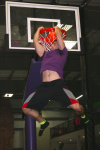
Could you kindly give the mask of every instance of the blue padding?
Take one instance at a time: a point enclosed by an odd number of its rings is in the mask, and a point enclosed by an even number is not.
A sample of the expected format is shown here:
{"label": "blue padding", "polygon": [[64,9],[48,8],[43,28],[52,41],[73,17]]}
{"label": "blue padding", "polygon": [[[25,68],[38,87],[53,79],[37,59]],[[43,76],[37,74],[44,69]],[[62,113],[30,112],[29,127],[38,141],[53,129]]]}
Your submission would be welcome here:
{"label": "blue padding", "polygon": [[[37,63],[33,58],[31,61],[31,64],[27,80],[27,82],[25,90],[24,100],[25,102],[25,100],[31,93],[35,91],[36,87],[37,86],[42,83],[42,81],[40,77],[40,71],[41,65],[41,61],[37,61]],[[26,143],[25,141],[26,145],[26,150],[37,150],[36,141],[36,121],[28,116],[26,114],[25,117],[25,131]]]}

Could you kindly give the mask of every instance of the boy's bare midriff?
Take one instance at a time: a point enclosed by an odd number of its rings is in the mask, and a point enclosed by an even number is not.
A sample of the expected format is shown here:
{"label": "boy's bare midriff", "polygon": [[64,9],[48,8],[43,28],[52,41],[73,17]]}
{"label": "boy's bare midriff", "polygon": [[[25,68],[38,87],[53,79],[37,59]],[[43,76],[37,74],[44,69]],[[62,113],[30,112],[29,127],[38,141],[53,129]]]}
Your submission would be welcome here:
{"label": "boy's bare midriff", "polygon": [[42,81],[45,82],[49,82],[57,79],[61,79],[61,78],[57,72],[49,70],[45,70],[42,74]]}

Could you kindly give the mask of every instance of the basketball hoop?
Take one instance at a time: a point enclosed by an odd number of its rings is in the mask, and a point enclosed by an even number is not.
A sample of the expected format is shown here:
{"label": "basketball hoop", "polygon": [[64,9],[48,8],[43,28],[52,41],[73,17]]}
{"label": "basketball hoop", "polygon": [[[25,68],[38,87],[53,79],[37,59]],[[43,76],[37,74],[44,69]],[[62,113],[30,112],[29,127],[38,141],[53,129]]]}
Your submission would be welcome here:
{"label": "basketball hoop", "polygon": [[[45,49],[45,51],[50,51],[51,50],[51,46],[54,42],[56,39],[57,41],[55,33],[55,28],[47,28],[45,29],[40,30],[39,41]],[[66,31],[63,29],[61,29],[63,40],[66,36]],[[44,35],[43,36],[43,34],[44,34]]]}

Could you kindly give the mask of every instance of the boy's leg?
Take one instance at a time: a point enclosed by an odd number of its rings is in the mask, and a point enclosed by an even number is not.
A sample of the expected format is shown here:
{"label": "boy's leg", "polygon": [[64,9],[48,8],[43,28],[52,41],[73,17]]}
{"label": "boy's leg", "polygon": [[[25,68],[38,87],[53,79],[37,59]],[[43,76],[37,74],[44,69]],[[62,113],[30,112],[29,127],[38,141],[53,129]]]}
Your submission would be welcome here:
{"label": "boy's leg", "polygon": [[40,116],[38,111],[28,108],[22,108],[22,110],[24,113],[25,114],[26,114],[40,123],[41,126],[40,127],[39,136],[43,136],[42,135],[46,127],[49,126],[49,122],[48,122]]}
{"label": "boy's leg", "polygon": [[80,116],[85,124],[87,124],[89,121],[89,119],[85,114],[83,106],[78,103],[77,103],[70,105],[71,108],[75,110],[78,115],[80,115]]}

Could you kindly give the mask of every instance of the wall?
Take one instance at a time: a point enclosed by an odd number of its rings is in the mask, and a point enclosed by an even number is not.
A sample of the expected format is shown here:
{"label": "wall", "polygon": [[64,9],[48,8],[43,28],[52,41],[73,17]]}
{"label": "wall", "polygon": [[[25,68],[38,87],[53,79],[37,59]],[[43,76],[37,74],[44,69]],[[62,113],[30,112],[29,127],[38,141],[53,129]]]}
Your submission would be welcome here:
{"label": "wall", "polygon": [[74,150],[72,149],[77,150],[77,144],[66,144],[68,143],[64,144],[63,150]]}
{"label": "wall", "polygon": [[9,98],[3,98],[1,99],[0,100],[0,150],[12,150],[13,148],[14,130],[14,119],[12,111],[12,108],[10,103]]}

